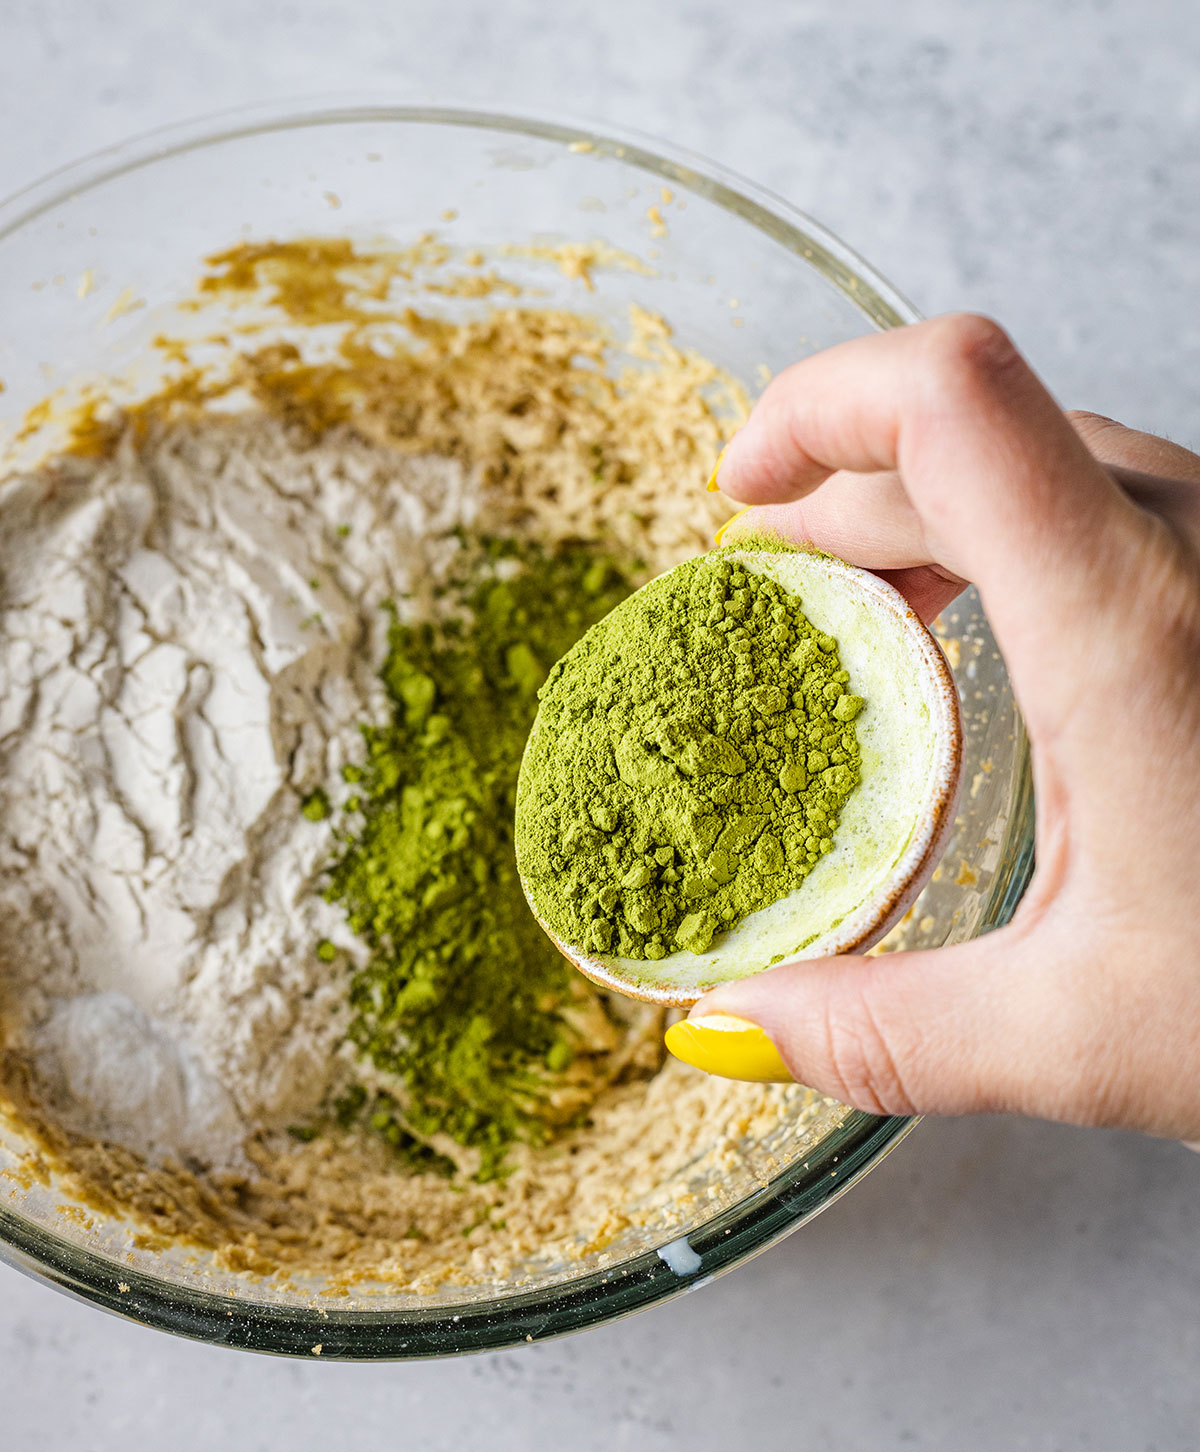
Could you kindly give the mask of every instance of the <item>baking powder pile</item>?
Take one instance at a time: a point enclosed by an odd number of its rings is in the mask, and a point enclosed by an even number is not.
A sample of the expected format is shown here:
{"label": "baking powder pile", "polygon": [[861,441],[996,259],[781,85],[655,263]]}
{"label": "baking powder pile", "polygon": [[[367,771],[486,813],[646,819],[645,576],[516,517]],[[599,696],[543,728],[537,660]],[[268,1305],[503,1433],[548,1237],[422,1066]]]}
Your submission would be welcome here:
{"label": "baking powder pile", "polygon": [[449,531],[473,524],[479,491],[467,468],[447,458],[400,454],[340,429],[315,437],[268,415],[155,426],[102,460],[69,458],[0,485],[0,985],[0,1037],[32,1062],[39,1089],[69,1128],[122,1143],[153,1160],[177,1159],[198,1167],[239,1165],[249,1130],[284,1125],[321,1101],[346,1047],[345,969],[319,960],[313,946],[329,938],[354,958],[363,951],[319,887],[330,850],[329,826],[304,819],[299,803],[361,752],[360,723],[379,715],[384,600],[428,597],[457,546]]}

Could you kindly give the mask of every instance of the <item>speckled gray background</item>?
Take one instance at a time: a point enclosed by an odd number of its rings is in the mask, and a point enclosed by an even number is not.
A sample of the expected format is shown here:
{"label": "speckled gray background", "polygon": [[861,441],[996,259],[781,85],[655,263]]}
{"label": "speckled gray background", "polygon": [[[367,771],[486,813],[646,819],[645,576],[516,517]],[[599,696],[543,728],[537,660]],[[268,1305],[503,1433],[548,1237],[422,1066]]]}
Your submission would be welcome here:
{"label": "speckled gray background", "polygon": [[[524,0],[0,0],[0,193],[126,134],[217,107],[361,85],[407,97],[562,110],[642,128],[711,155],[796,201],[860,250],[927,313],[969,305],[1004,319],[1061,398],[1197,445],[1200,435],[1200,22],[1193,0],[846,0],[836,3]],[[861,1186],[809,1229],[723,1281],[657,1311],[581,1338],[458,1363],[378,1367],[290,1364],[178,1342],[105,1317],[0,1268],[0,1447],[10,1449],[342,1452],[342,1448],[768,1451],[788,1448],[1192,1452],[1200,1443],[1200,1160],[1178,1146],[1030,1124],[983,1121],[926,1124]]]}

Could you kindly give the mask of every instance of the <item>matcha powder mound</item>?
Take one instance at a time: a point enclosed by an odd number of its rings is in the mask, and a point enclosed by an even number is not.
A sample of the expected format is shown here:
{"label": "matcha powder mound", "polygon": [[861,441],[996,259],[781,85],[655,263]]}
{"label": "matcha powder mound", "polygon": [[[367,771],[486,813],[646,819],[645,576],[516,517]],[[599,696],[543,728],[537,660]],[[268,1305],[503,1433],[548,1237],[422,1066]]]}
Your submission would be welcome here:
{"label": "matcha powder mound", "polygon": [[[335,806],[320,792],[304,805],[308,816],[340,811],[340,855],[330,869],[327,897],[344,906],[351,927],[370,949],[368,961],[352,973],[352,1040],[373,1072],[356,1077],[336,1105],[342,1123],[368,1122],[418,1167],[451,1169],[439,1148],[450,1142],[479,1151],[478,1172],[484,1179],[502,1169],[505,1148],[516,1139],[537,1143],[578,1115],[619,1068],[620,1026],[605,998],[569,969],[528,910],[517,876],[513,845],[513,806],[519,764],[548,667],[632,588],[614,564],[578,545],[549,553],[509,541],[465,540],[444,620],[411,625],[393,619],[382,677],[391,706],[387,721],[364,727],[366,763],[345,769],[346,789]],[[334,946],[321,942],[314,950],[328,956]]]}
{"label": "matcha powder mound", "polygon": [[559,938],[585,950],[653,960],[680,949],[704,953],[717,933],[797,888],[832,846],[841,811],[860,778],[860,757],[854,723],[864,701],[850,692],[834,638],[816,631],[801,610],[801,599],[765,575],[746,569],[726,549],[690,561],[652,582],[590,631],[550,673],[521,774],[516,816],[520,866],[538,909]]}

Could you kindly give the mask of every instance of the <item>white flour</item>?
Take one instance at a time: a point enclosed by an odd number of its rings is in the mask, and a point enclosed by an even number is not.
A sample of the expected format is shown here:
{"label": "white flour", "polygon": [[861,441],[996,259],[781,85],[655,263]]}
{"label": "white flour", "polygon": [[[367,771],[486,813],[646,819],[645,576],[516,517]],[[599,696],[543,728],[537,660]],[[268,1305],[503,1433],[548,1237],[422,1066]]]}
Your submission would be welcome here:
{"label": "white flour", "polygon": [[456,546],[439,535],[473,519],[477,491],[455,463],[437,458],[406,458],[343,436],[305,444],[274,419],[259,416],[181,428],[103,463],[80,461],[0,483],[0,1021],[4,1041],[31,1056],[41,1086],[68,1123],[155,1157],[233,1164],[248,1127],[285,1123],[321,1098],[344,1028],[343,969],[320,962],[312,949],[323,936],[353,948],[338,909],[321,900],[318,875],[329,850],[329,827],[302,818],[300,801],[357,753],[359,723],[377,711],[385,599],[425,587]]}

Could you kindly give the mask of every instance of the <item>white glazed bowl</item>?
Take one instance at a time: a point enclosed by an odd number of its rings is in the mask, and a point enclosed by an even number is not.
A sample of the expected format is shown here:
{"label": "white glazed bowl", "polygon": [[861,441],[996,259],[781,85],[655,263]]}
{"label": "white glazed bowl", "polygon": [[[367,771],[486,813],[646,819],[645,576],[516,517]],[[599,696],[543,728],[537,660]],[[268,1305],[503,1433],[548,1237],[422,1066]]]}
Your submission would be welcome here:
{"label": "white glazed bowl", "polygon": [[[669,1006],[690,1006],[718,984],[759,972],[779,962],[867,951],[898,924],[929,879],[949,839],[960,794],[962,759],[962,721],[953,674],[935,639],[897,589],[872,573],[828,556],[802,552],[741,551],[729,557],[748,569],[769,575],[802,600],[805,614],[815,628],[837,638],[841,665],[850,674],[851,690],[866,697],[869,708],[855,721],[861,754],[861,782],[845,805],[832,849],[797,889],[747,917],[701,953],[678,951],[658,960],[638,960],[586,951],[546,929],[560,951],[593,981],[638,999]],[[524,885],[532,909],[542,922],[536,892]],[[534,749],[538,732],[536,722],[527,751]]]}

